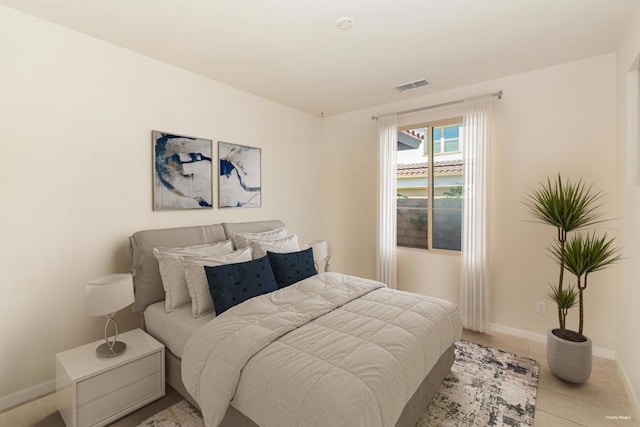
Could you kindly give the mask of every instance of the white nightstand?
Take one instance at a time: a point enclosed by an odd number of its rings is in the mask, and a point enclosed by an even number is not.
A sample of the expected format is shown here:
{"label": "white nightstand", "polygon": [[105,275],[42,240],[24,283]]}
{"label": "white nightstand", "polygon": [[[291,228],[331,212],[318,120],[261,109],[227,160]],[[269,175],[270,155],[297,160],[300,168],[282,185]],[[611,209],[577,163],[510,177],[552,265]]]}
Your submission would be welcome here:
{"label": "white nightstand", "polygon": [[164,395],[165,391],[164,346],[140,329],[118,334],[118,340],[127,344],[126,350],[122,354],[112,358],[99,358],[96,354],[96,348],[104,339],[56,355],[56,399],[58,409],[68,427],[102,426],[119,418]]}

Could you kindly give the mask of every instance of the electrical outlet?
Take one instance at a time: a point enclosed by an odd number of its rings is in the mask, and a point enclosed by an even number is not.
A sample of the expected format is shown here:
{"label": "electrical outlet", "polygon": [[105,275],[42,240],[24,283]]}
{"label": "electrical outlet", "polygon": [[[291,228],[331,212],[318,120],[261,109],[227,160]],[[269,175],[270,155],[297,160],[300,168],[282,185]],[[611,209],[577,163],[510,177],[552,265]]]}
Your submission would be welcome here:
{"label": "electrical outlet", "polygon": [[544,314],[546,311],[546,305],[544,301],[537,301],[536,308],[536,312],[540,314]]}

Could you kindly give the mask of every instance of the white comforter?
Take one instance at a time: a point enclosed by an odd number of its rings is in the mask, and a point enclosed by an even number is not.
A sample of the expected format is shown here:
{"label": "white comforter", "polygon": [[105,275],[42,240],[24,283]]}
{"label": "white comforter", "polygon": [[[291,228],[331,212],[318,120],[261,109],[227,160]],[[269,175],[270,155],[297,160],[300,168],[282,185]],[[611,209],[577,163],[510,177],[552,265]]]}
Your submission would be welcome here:
{"label": "white comforter", "polygon": [[221,422],[230,403],[259,425],[264,427],[309,426],[394,426],[407,402],[443,352],[461,337],[461,323],[458,311],[452,303],[419,295],[388,289],[381,283],[336,273],[322,273],[283,289],[251,299],[218,316],[195,333],[185,347],[182,363],[183,382],[202,410],[206,426],[216,426]]}

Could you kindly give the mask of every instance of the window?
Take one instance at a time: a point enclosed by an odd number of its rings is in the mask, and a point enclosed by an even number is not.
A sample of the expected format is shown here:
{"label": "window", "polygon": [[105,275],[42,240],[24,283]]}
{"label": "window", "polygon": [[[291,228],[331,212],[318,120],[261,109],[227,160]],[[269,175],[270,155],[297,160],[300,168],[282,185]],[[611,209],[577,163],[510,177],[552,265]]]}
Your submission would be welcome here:
{"label": "window", "polygon": [[453,124],[455,125],[432,127],[433,147],[433,152],[435,156],[442,154],[460,152],[459,139],[459,132],[460,124]]}
{"label": "window", "polygon": [[447,121],[413,126],[398,130],[397,174],[398,204],[397,219],[397,236],[398,246],[416,248],[461,251],[463,172],[463,162],[459,138],[461,117]]}

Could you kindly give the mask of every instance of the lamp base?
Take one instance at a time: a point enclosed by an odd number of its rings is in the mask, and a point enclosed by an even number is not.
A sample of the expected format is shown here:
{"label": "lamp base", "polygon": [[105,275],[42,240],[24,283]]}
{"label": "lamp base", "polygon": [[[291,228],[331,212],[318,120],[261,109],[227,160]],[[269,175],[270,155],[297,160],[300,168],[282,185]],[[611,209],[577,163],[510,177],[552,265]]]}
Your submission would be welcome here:
{"label": "lamp base", "polygon": [[120,341],[116,341],[112,347],[106,342],[102,344],[96,348],[96,353],[98,357],[114,357],[124,352],[126,348],[126,344]]}

